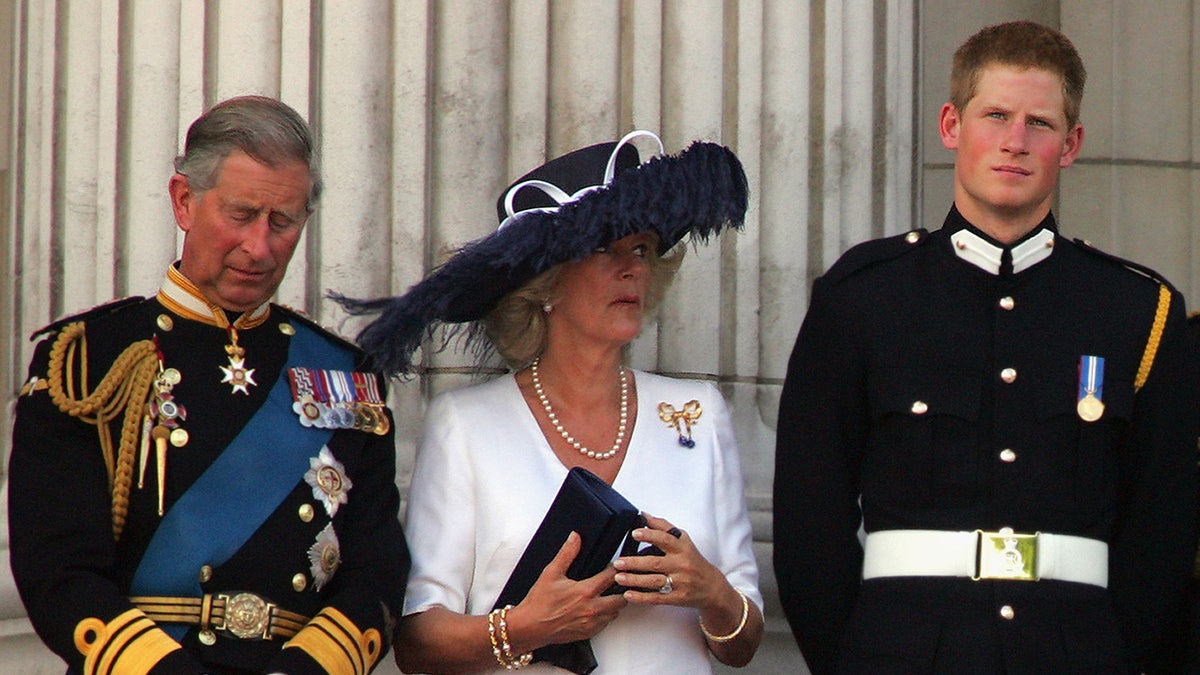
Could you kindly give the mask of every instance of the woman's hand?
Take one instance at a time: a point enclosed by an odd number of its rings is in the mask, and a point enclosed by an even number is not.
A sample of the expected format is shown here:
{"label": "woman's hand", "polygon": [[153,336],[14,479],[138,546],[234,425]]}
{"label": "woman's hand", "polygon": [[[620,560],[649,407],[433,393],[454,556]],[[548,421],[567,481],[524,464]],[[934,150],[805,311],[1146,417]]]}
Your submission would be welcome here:
{"label": "woman's hand", "polygon": [[556,556],[544,569],[524,600],[507,613],[508,631],[514,653],[524,653],[545,645],[565,643],[591,638],[609,624],[627,604],[621,595],[601,596],[613,583],[615,571],[610,565],[592,577],[576,582],[565,576],[568,568],[580,551],[581,539],[577,533],[572,532]]}
{"label": "woman's hand", "polygon": [[656,546],[666,555],[642,555],[620,557],[615,562],[617,583],[635,590],[625,590],[624,597],[628,602],[636,604],[660,604],[693,607],[700,610],[720,604],[726,593],[732,590],[723,573],[702,556],[686,532],[677,529],[667,520],[644,514],[648,527],[635,529],[631,535],[639,542]]}
{"label": "woman's hand", "polygon": [[[590,578],[577,582],[566,577],[566,572],[582,546],[579,535],[572,532],[553,560],[547,565],[523,601],[506,613],[508,639],[512,654],[518,656],[548,644],[564,643],[592,637],[610,623],[627,603],[620,595],[600,596],[613,582],[614,570],[610,567]],[[399,623],[394,644],[396,662],[404,673],[473,673],[496,667],[498,663],[493,654],[486,615],[468,615],[435,606],[422,612],[403,617]]]}
{"label": "woman's hand", "polygon": [[733,635],[730,639],[707,640],[710,651],[720,662],[738,667],[748,662],[755,652],[762,636],[763,622],[760,610],[754,603],[744,604],[744,596],[731,585],[723,573],[703,557],[685,531],[680,531],[666,520],[643,513],[648,525],[631,533],[635,540],[656,546],[666,555],[622,556],[615,561],[617,583],[635,590],[627,590],[622,594],[629,603],[648,605],[669,605],[691,607],[699,610],[699,620],[716,636]]}

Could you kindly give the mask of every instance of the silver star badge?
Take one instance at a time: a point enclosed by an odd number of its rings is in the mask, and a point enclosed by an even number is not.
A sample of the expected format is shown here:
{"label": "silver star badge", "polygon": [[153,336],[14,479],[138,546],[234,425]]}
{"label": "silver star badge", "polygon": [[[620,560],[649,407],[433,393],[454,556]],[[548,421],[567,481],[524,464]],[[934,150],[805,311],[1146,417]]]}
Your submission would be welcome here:
{"label": "silver star badge", "polygon": [[327,513],[331,518],[335,516],[339,506],[348,502],[348,492],[354,485],[345,472],[344,465],[336,459],[327,446],[320,450],[318,457],[310,458],[310,469],[304,474],[304,479],[312,488],[312,495],[323,504]]}
{"label": "silver star badge", "polygon": [[310,570],[313,580],[313,590],[318,591],[334,576],[340,564],[340,548],[337,536],[332,523],[329,523],[318,535],[315,542],[308,551],[308,555],[310,562]]}

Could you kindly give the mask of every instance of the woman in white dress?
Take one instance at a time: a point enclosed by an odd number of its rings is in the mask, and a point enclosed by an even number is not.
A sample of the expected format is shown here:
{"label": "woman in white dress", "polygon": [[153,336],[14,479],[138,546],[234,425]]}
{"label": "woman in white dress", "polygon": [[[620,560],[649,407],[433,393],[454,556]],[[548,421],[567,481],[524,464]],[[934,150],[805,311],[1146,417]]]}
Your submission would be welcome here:
{"label": "woman in white dress", "polygon": [[[523,176],[500,199],[501,228],[466,246],[402,297],[372,301],[339,300],[354,312],[383,312],[360,336],[360,342],[389,373],[410,372],[414,348],[439,324],[460,324],[482,360],[494,349],[513,367],[513,374],[437,396],[429,408],[407,503],[405,529],[414,562],[395,642],[396,660],[404,672],[487,672],[526,668],[535,672],[620,673],[709,673],[711,656],[734,667],[748,663],[762,638],[762,603],[736,443],[724,400],[714,385],[634,371],[623,365],[623,352],[658,302],[681,260],[684,236],[705,240],[726,226],[741,226],[747,202],[746,178],[734,153],[711,143],[696,143],[677,156],[660,156],[642,165],[630,140],[637,132],[619,141],[576,150]],[[633,539],[659,547],[666,555],[624,556],[593,577],[575,581],[565,575],[581,544],[573,533],[518,604],[497,608],[497,598],[572,466],[592,471],[643,511],[648,526],[634,529]],[[589,639],[591,651],[583,660],[564,658],[542,648]],[[605,594],[616,583],[628,590]]]}

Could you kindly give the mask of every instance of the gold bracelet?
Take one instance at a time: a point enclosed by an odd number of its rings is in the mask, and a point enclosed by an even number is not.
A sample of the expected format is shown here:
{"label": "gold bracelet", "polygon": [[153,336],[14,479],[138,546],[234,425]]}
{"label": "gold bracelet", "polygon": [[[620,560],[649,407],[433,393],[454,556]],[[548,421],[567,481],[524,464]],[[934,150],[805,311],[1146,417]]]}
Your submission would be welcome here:
{"label": "gold bracelet", "polygon": [[[517,670],[530,664],[533,656],[532,652],[528,652],[515,657],[512,652],[507,630],[507,612],[513,605],[508,605],[498,611],[498,618],[495,622],[498,628],[500,647],[497,657],[498,662],[507,670]],[[489,629],[493,628],[490,622]],[[495,645],[495,639],[492,644]]]}
{"label": "gold bracelet", "polygon": [[503,667],[507,668],[508,664],[506,662],[497,637],[496,620],[502,610],[494,609],[487,615],[489,640],[492,648],[492,652],[498,663]]}
{"label": "gold bracelet", "polygon": [[734,588],[741,598],[742,604],[742,613],[740,621],[737,627],[731,632],[726,635],[720,636],[714,635],[705,627],[702,617],[699,621],[700,628],[707,639],[714,642],[719,643],[727,642],[737,637],[744,628],[747,622],[749,611],[749,605],[748,600],[745,594],[739,590]]}

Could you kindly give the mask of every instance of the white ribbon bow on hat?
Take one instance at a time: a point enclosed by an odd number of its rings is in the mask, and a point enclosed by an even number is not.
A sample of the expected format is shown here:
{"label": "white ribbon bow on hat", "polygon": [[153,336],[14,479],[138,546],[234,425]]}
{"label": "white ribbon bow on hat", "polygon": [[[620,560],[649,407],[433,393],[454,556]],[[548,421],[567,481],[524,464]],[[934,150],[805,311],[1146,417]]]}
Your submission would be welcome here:
{"label": "white ribbon bow on hat", "polygon": [[[559,187],[545,181],[535,179],[521,182],[511,187],[505,195],[505,210],[508,215],[500,224],[496,230],[500,230],[524,214],[532,212],[555,212],[564,204],[576,201],[591,192],[608,185],[614,178],[617,155],[622,147],[631,140],[640,136],[652,137],[658,146],[660,155],[665,153],[665,148],[660,138],[652,132],[643,130],[635,130],[625,135],[616,145],[607,163],[603,184],[584,187],[569,195]],[[559,206],[545,207],[537,207],[514,212],[513,203],[516,194],[525,187],[537,187],[556,202]]]}

